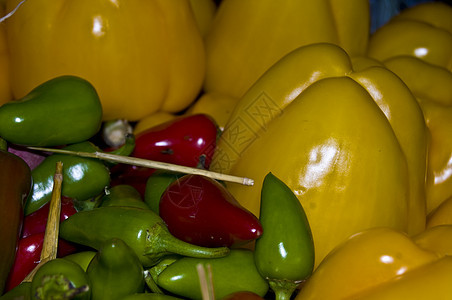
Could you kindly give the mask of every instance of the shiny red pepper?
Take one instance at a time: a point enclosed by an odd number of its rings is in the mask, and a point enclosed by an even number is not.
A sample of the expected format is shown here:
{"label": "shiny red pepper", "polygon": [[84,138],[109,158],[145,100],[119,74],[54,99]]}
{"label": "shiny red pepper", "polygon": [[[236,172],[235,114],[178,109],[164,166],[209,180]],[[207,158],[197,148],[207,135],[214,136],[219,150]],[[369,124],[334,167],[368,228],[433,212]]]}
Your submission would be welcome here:
{"label": "shiny red pepper", "polygon": [[[10,271],[6,284],[5,292],[10,290],[22,282],[25,278],[35,267],[40,261],[40,257],[44,239],[45,232],[41,232],[30,235],[25,238],[21,238],[19,241],[13,266]],[[59,239],[57,257],[63,257],[77,251],[77,247],[71,243],[61,239]]]}
{"label": "shiny red pepper", "polygon": [[223,185],[216,181],[207,177],[198,175],[184,175],[169,185],[163,194],[160,201],[159,208],[159,213],[161,217],[167,225],[170,232],[175,236],[187,242],[198,245],[208,247],[216,247],[225,246],[230,247],[245,244],[258,238],[262,233],[262,227],[258,219],[254,215],[239,204]]}
{"label": "shiny red pepper", "polygon": [[[141,132],[135,137],[135,147],[131,156],[141,158],[192,167],[209,168],[216,145],[216,141],[218,134],[218,127],[214,119],[205,114],[194,114],[181,116]],[[155,170],[138,167],[126,166],[120,164],[112,168],[112,185],[123,184],[128,184],[134,186],[143,196],[147,179]]]}
{"label": "shiny red pepper", "polygon": [[[24,217],[23,226],[21,238],[25,238],[33,234],[45,232],[48,216],[50,203],[48,203],[41,208],[33,213]],[[72,199],[62,196],[61,200],[61,204],[60,221],[63,221],[71,216],[77,212],[74,206]]]}
{"label": "shiny red pepper", "polygon": [[142,158],[181,165],[192,167],[196,167],[200,165],[208,170],[216,144],[216,140],[218,131],[218,127],[214,120],[209,116],[204,114],[196,114],[192,115],[182,116],[146,130],[140,133],[136,137],[136,142],[134,151],[132,156]]}

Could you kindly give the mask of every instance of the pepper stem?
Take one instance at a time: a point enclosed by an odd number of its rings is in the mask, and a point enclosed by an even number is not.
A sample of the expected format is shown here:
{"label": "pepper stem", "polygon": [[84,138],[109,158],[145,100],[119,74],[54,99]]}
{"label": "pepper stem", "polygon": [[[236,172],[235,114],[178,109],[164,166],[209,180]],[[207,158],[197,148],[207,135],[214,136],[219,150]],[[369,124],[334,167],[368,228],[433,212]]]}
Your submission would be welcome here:
{"label": "pepper stem", "polygon": [[148,258],[158,260],[162,257],[169,254],[178,254],[184,256],[199,258],[210,258],[223,257],[230,253],[230,249],[226,247],[211,248],[194,245],[181,240],[170,234],[166,226],[163,222],[157,222],[153,227],[148,230],[147,235],[147,246],[144,253]]}
{"label": "pepper stem", "polygon": [[270,288],[274,291],[275,295],[275,300],[290,300],[293,294],[301,282],[297,281],[283,280],[278,280],[268,279],[269,284]]}

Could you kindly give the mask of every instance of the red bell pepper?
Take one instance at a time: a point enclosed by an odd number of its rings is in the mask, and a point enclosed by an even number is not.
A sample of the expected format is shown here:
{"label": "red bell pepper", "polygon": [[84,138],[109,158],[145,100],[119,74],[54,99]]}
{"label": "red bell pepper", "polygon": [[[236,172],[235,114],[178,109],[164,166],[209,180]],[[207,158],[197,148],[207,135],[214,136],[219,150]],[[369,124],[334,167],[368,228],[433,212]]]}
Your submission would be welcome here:
{"label": "red bell pepper", "polygon": [[214,180],[204,176],[196,175],[185,175],[170,184],[163,194],[160,201],[159,208],[159,213],[161,217],[166,223],[171,234],[182,240],[194,244],[207,247],[218,247],[225,246],[229,247],[241,245],[256,239],[262,234],[262,227],[257,217],[240,205],[237,201],[222,184]]}

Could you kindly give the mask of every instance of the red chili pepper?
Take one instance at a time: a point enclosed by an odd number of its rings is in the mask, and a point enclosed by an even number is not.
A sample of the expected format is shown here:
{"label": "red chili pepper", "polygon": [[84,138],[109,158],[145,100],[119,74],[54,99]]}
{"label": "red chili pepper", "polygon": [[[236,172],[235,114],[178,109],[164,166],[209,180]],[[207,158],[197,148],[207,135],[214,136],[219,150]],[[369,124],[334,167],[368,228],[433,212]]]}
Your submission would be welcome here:
{"label": "red chili pepper", "polygon": [[[35,267],[39,263],[45,234],[44,232],[41,232],[30,235],[25,238],[21,238],[19,241],[13,266],[10,271],[7,281],[5,292],[10,290],[22,282],[25,278]],[[71,243],[61,239],[59,239],[57,257],[63,257],[76,251],[77,251],[77,247]]]}
{"label": "red chili pepper", "polygon": [[[193,114],[195,115],[182,116],[148,129],[138,134],[135,138],[135,147],[131,156],[141,158],[192,167],[200,167],[205,169],[209,168],[216,145],[216,141],[218,132],[218,127],[214,119],[207,115],[203,114]],[[119,164],[111,168],[112,178],[111,185],[128,184],[134,186],[144,197],[144,193],[147,179],[155,170],[140,167],[128,166]]]}
{"label": "red chili pepper", "polygon": [[216,144],[216,140],[218,131],[218,127],[214,120],[209,116],[204,114],[195,114],[177,118],[146,130],[140,133],[136,137],[136,143],[132,156],[142,158],[181,165],[185,166],[196,167],[200,164],[206,169],[210,166],[210,164]]}
{"label": "red chili pepper", "polygon": [[208,247],[233,246],[241,245],[256,239],[262,234],[262,227],[257,217],[240,205],[237,201],[222,184],[210,178],[198,175],[184,175],[184,176],[170,184],[162,196],[159,205],[159,213],[161,217],[166,223],[170,232],[175,236],[187,242],[194,244]]}
{"label": "red chili pepper", "polygon": [[[44,232],[46,227],[48,216],[50,203],[47,203],[46,205],[40,208],[40,209],[29,215],[25,216],[23,223],[23,226],[21,238],[24,238],[31,235]],[[63,221],[71,216],[77,212],[74,206],[72,199],[63,196],[61,199],[61,204],[60,221]]]}

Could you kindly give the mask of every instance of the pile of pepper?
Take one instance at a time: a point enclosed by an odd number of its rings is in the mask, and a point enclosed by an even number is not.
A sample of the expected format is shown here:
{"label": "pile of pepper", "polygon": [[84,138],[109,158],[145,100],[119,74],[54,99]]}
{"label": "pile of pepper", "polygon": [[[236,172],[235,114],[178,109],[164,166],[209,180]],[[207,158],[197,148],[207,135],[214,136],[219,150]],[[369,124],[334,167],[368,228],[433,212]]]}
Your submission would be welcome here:
{"label": "pile of pepper", "polygon": [[[452,181],[451,177],[452,133],[452,6],[436,0],[406,8],[379,28],[370,30],[370,7],[368,0],[272,1],[199,0],[155,1],[83,1],[52,4],[36,1],[0,0],[0,13],[13,12],[0,22],[0,134],[0,200],[4,209],[0,211],[2,251],[0,258],[0,300],[9,299],[191,299],[450,299],[452,295]],[[63,162],[62,211],[59,227],[58,257],[40,266],[31,281],[22,282],[39,263],[56,163]],[[215,174],[252,178],[253,186],[218,178]],[[159,162],[158,168],[143,167],[143,160]],[[206,171],[197,174],[187,170]]]}

